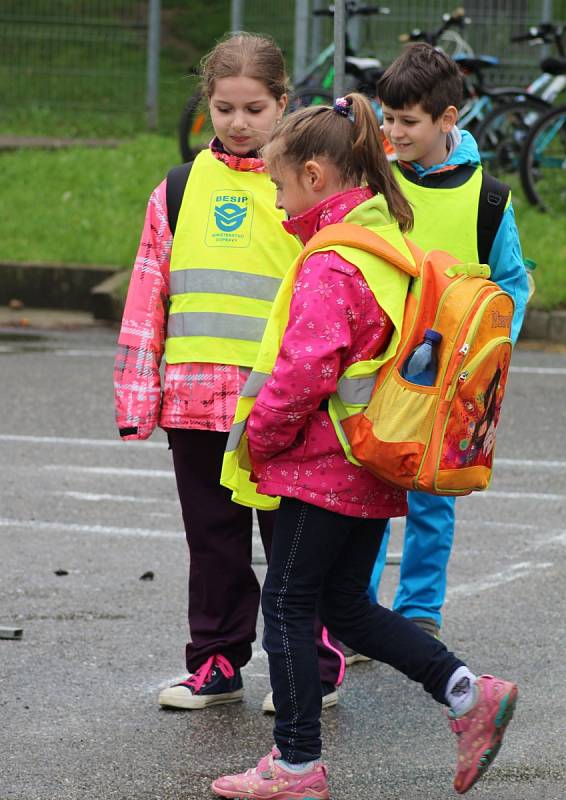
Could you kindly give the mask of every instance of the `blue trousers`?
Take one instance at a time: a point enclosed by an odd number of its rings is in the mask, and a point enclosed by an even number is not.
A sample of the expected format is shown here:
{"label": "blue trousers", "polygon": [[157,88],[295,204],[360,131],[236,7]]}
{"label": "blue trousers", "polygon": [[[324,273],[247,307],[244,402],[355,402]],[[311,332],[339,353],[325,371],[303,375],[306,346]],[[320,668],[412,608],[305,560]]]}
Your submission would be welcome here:
{"label": "blue trousers", "polygon": [[[408,492],[409,511],[406,520],[399,584],[394,600],[393,609],[407,618],[432,618],[440,626],[442,622],[441,610],[445,600],[447,579],[447,567],[453,545],[455,522],[455,497],[440,496],[417,492]],[[370,578],[369,591],[372,602],[377,603],[379,584],[385,563],[390,530],[388,525]]]}
{"label": "blue trousers", "polygon": [[448,679],[462,663],[443,644],[397,613],[370,602],[367,589],[371,568],[377,554],[386,520],[362,519],[344,516],[297,500],[283,497],[276,519],[271,555],[262,593],[262,607],[265,623],[263,644],[268,655],[275,710],[274,738],[283,758],[292,763],[314,760],[321,755],[320,727],[321,691],[313,624],[317,606],[322,621],[337,638],[358,652],[390,665],[418,683],[439,702],[445,704],[445,692]]}

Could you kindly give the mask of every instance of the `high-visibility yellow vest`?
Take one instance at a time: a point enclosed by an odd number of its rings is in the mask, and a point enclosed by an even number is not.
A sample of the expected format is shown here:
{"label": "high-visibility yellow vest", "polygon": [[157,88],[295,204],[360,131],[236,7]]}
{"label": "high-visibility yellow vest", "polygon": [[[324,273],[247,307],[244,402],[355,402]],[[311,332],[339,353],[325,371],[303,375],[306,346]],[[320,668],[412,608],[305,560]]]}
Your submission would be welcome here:
{"label": "high-visibility yellow vest", "polygon": [[393,172],[402,192],[412,206],[414,214],[414,225],[409,237],[424,251],[439,249],[449,252],[464,263],[474,263],[478,261],[477,226],[478,205],[482,181],[482,171],[479,166],[471,177],[461,186],[450,188],[434,188],[422,186],[407,179],[397,164],[392,164]]}
{"label": "high-visibility yellow vest", "polygon": [[[256,362],[238,402],[234,420],[229,436],[221,476],[221,484],[232,490],[232,498],[235,502],[265,510],[278,508],[279,498],[268,497],[257,492],[255,483],[250,481],[250,469],[245,431],[246,423],[258,393],[271,374],[288,321],[293,288],[300,266],[308,255],[319,250],[333,250],[360,270],[378,302],[393,324],[391,340],[385,352],[374,359],[356,362],[348,367],[340,378],[336,392],[329,397],[329,413],[346,455],[353,463],[358,464],[352,455],[342,427],[342,421],[364,409],[369,401],[379,367],[393,356],[398,346],[410,274],[417,274],[417,266],[411,252],[396,223],[392,223],[383,197],[378,195],[361,204],[346,216],[344,222],[353,223],[351,244],[329,245],[319,247],[316,237],[327,236],[332,226],[327,226],[312,239],[283,279],[269,318]],[[386,257],[381,258],[362,249],[357,230],[358,225],[380,235],[391,247]]]}
{"label": "high-visibility yellow vest", "polygon": [[234,171],[207,150],[198,155],[191,169],[183,197],[172,248],[170,274],[170,304],[165,354],[167,363],[201,362],[254,366],[265,325],[282,278],[300,249],[294,237],[286,233],[281,224],[285,214],[275,208],[275,189],[267,173]]}

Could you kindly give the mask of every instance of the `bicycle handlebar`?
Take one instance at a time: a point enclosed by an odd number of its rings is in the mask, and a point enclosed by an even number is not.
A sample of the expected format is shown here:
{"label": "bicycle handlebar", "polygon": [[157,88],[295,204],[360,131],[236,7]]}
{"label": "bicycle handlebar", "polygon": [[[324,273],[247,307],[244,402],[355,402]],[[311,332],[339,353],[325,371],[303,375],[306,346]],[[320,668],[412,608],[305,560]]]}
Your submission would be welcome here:
{"label": "bicycle handlebar", "polygon": [[530,42],[532,45],[541,44],[549,44],[561,40],[564,30],[562,26],[556,26],[550,23],[541,23],[540,25],[530,27],[526,33],[519,34],[511,37],[510,41],[514,43]]}
{"label": "bicycle handlebar", "polygon": [[[351,3],[346,3],[346,16],[351,17],[355,16],[386,15],[390,14],[390,8],[383,6],[358,6],[353,2]],[[333,17],[335,8],[333,4],[326,9],[319,9],[312,11],[312,16],[324,16]]]}
{"label": "bicycle handlebar", "polygon": [[447,30],[452,27],[459,27],[463,28],[471,22],[470,18],[466,16],[465,9],[461,7],[457,7],[452,12],[443,14],[442,18],[443,22],[436,31],[426,31],[418,28],[414,29],[409,33],[404,33],[399,36],[399,41],[404,42],[409,42],[424,41],[436,47],[436,45],[440,36]]}

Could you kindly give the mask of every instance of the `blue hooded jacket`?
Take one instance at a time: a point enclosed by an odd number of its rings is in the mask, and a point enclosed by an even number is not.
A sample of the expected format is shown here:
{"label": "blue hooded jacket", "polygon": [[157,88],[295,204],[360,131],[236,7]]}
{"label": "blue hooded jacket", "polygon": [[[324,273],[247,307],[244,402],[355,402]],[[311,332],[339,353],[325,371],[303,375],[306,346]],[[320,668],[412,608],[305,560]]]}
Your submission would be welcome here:
{"label": "blue hooded jacket", "polygon": [[[512,296],[515,303],[515,311],[512,324],[511,337],[514,344],[517,340],[525,315],[528,293],[528,281],[512,204],[509,200],[491,249],[488,260],[491,271],[491,279]],[[480,165],[480,155],[475,139],[468,131],[460,131],[455,128],[451,135],[454,146],[451,153],[445,162],[425,169],[417,162],[411,162],[411,166],[420,178],[434,173],[443,169],[447,166]]]}

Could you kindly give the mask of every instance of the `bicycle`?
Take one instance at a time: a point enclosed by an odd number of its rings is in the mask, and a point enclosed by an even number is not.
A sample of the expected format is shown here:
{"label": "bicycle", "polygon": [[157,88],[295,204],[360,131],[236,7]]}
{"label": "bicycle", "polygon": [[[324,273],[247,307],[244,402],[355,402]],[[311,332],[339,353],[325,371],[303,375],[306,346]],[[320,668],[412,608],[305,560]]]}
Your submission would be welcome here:
{"label": "bicycle", "polygon": [[[566,212],[566,105],[553,109],[539,118],[526,137],[520,159],[520,179],[525,194],[530,203],[537,206],[543,212],[552,213],[564,219]],[[563,74],[566,74],[566,58],[563,64]]]}
{"label": "bicycle", "polygon": [[[459,31],[464,29],[473,21],[467,16],[464,8],[460,7],[442,15],[442,23],[435,31],[424,31],[416,28],[408,34],[403,34],[399,37],[401,41],[424,41],[434,46],[445,48],[446,41],[453,52],[448,53],[459,66],[464,82],[464,101],[459,110],[459,127],[468,130],[475,136],[487,118],[497,109],[515,100],[518,96],[530,98],[530,92],[521,87],[492,87],[487,85],[484,72],[501,66],[498,57],[486,55],[476,56],[469,44]],[[538,97],[532,97],[533,103],[539,103]],[[541,102],[541,106],[546,107],[547,103]]]}
{"label": "bicycle", "polygon": [[[335,46],[333,41],[310,64],[290,95],[289,112],[301,107],[316,104],[332,104],[334,75],[333,58]],[[213,135],[212,127],[209,118],[206,99],[199,89],[188,101],[182,112],[178,128],[179,145],[183,162],[190,161]],[[346,49],[345,72],[349,79],[348,91],[359,91],[370,97],[374,97],[376,84],[383,71],[382,65],[378,58],[357,56],[351,44],[349,35],[346,29]],[[386,15],[390,13],[389,7],[361,5],[353,0],[346,3],[346,21],[356,16]],[[314,16],[334,17],[334,7],[330,6],[326,9],[319,9],[312,12]]]}
{"label": "bicycle", "polygon": [[541,116],[551,110],[554,102],[566,86],[566,79],[563,68],[564,59],[563,30],[562,26],[555,26],[550,23],[541,23],[540,25],[531,27],[527,33],[512,37],[511,42],[528,42],[532,45],[554,44],[559,54],[559,58],[547,57],[540,62],[542,73],[526,89],[492,110],[476,128],[475,135],[484,167],[494,173],[506,173],[518,171],[521,158],[521,151],[531,128]]}

